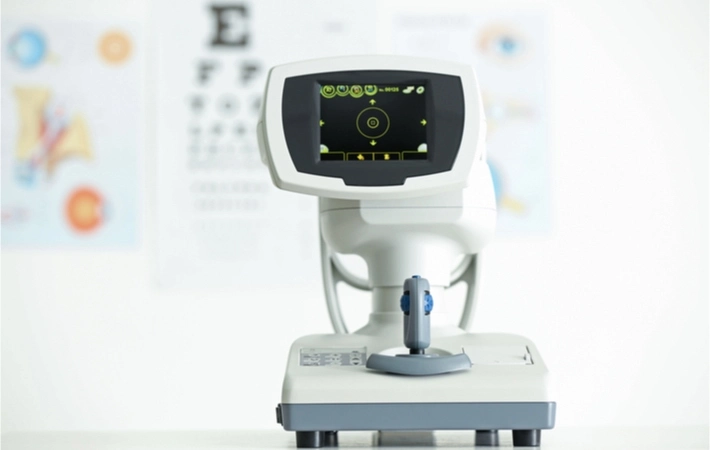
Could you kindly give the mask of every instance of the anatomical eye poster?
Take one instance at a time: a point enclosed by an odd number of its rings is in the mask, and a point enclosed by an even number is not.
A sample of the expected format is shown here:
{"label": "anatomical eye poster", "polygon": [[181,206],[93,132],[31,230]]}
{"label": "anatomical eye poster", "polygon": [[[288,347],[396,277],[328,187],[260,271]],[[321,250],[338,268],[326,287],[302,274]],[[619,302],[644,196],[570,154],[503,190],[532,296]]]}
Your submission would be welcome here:
{"label": "anatomical eye poster", "polygon": [[2,248],[102,248],[133,246],[137,243],[139,231],[139,153],[142,147],[142,42],[139,28],[134,23],[49,21],[32,19],[25,21],[3,20],[0,39],[2,47],[2,133],[1,138]]}
{"label": "anatomical eye poster", "polygon": [[375,1],[341,2],[306,0],[296,2],[273,0],[218,2],[157,0],[153,6],[154,27],[159,30],[155,40],[157,105],[156,130],[157,159],[156,234],[160,285],[167,287],[189,287],[316,283],[319,277],[317,203],[316,197],[279,191],[274,187],[260,158],[255,131],[267,73],[272,66],[298,60],[329,56],[373,53],[375,49]]}
{"label": "anatomical eye poster", "polygon": [[545,17],[542,12],[513,12],[475,11],[472,5],[468,11],[457,13],[434,13],[414,12],[394,13],[391,18],[391,51],[395,53],[452,60],[470,64],[474,67],[480,85],[487,122],[487,153],[495,187],[498,207],[497,233],[516,235],[529,235],[549,232],[551,227],[550,184],[550,156],[547,132],[548,124],[546,94],[546,55]]}

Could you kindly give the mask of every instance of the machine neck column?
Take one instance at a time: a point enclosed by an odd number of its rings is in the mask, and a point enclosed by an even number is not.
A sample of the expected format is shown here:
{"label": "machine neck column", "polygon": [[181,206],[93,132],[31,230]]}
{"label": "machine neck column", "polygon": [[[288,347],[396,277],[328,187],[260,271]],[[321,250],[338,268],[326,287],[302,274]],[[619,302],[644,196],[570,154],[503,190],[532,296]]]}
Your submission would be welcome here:
{"label": "machine neck column", "polygon": [[392,287],[375,287],[372,291],[372,313],[394,313],[392,312],[400,313],[400,307],[399,300],[401,296],[401,286],[394,286]]}

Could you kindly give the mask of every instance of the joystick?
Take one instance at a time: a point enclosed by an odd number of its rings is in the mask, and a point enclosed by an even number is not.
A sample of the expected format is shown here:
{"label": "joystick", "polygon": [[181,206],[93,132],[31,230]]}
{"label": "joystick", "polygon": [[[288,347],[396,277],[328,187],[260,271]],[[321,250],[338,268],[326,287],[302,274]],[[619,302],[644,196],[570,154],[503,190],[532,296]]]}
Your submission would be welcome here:
{"label": "joystick", "polygon": [[404,316],[404,343],[409,350],[409,354],[399,354],[392,356],[376,353],[369,356],[366,368],[403,375],[434,375],[468,369],[472,366],[469,357],[464,353],[453,355],[444,355],[432,352],[426,354],[426,350],[430,345],[430,315],[433,309],[433,298],[430,293],[430,287],[427,280],[416,275],[404,281],[404,292],[399,302]]}

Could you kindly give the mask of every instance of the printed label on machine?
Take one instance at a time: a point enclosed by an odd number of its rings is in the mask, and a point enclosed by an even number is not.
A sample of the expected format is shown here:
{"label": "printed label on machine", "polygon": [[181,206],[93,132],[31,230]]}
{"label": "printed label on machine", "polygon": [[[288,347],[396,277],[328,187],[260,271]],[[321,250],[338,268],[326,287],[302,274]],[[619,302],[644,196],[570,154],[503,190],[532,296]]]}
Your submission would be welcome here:
{"label": "printed label on machine", "polygon": [[300,351],[300,366],[353,366],[364,365],[366,361],[367,351],[365,346],[360,348],[302,348]]}

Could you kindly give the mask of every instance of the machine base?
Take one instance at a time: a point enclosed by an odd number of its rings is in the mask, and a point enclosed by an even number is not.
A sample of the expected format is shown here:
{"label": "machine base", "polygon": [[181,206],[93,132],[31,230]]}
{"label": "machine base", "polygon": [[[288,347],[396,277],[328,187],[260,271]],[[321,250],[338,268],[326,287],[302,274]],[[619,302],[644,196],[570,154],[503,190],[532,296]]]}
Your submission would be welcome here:
{"label": "machine base", "polygon": [[366,368],[365,363],[370,355],[396,355],[407,351],[398,347],[401,337],[401,320],[390,328],[374,327],[383,331],[383,335],[363,333],[307,336],[299,339],[291,346],[283,387],[281,401],[276,410],[277,420],[285,430],[297,432],[297,445],[302,448],[314,448],[329,445],[327,437],[338,431],[380,431],[379,435],[391,431],[428,432],[438,430],[476,430],[476,441],[478,446],[493,446],[498,440],[498,430],[513,430],[514,446],[537,446],[540,442],[540,430],[554,428],[556,405],[548,390],[548,371],[534,343],[522,336],[494,333],[469,334],[455,327],[431,329],[433,346],[427,350],[439,357],[464,353],[472,363],[471,369],[437,375],[421,376],[396,375]]}
{"label": "machine base", "polygon": [[370,404],[279,404],[277,408],[277,422],[283,425],[286,430],[297,431],[297,447],[302,448],[315,448],[338,445],[336,430],[477,430],[475,445],[484,446],[493,446],[498,444],[498,430],[513,430],[513,446],[540,446],[541,429],[549,429],[554,427],[556,402],[518,402],[496,403],[392,403]]}
{"label": "machine base", "polygon": [[[297,448],[307,448],[338,447],[338,431],[296,431],[296,440]],[[541,430],[513,430],[513,447],[539,447],[541,444]],[[476,430],[474,445],[476,447],[495,447],[499,446],[499,441],[498,430]]]}
{"label": "machine base", "polygon": [[277,408],[277,422],[283,425],[284,429],[295,431],[332,430],[490,430],[508,429],[515,430],[549,429],[554,427],[556,402],[508,402],[506,403],[390,403],[368,404],[279,404]]}

